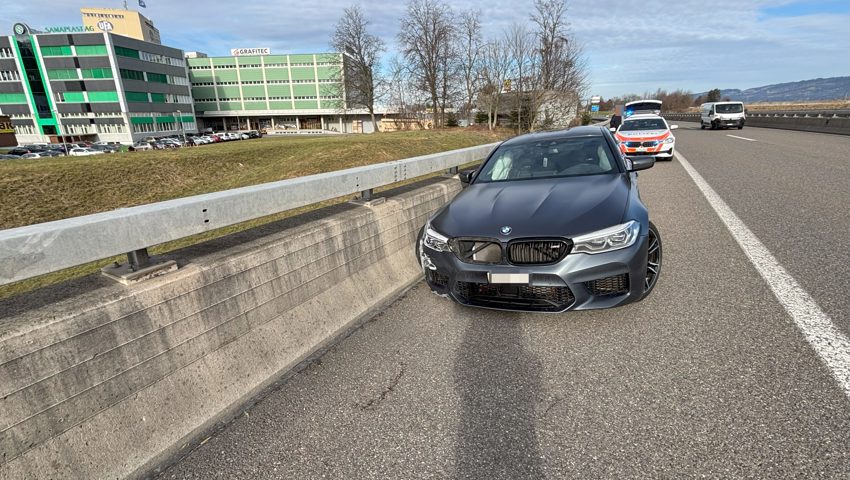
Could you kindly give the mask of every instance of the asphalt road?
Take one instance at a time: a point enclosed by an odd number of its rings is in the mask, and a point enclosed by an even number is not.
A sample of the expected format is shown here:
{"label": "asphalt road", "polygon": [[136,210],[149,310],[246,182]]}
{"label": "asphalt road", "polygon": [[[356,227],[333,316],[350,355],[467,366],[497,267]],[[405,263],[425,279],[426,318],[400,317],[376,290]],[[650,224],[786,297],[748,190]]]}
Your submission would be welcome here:
{"label": "asphalt road", "polygon": [[[504,313],[464,308],[432,295],[422,283],[162,474],[162,478],[478,478],[485,479],[588,478],[846,478],[850,477],[850,402],[677,159],[640,173],[641,191],[662,234],[665,252],[662,275],[653,294],[642,303],[611,310],[550,315]],[[741,131],[701,132],[684,125],[677,133],[679,150],[844,332],[848,322],[848,155],[850,138],[750,128]],[[727,137],[727,133],[752,138],[755,142]]]}

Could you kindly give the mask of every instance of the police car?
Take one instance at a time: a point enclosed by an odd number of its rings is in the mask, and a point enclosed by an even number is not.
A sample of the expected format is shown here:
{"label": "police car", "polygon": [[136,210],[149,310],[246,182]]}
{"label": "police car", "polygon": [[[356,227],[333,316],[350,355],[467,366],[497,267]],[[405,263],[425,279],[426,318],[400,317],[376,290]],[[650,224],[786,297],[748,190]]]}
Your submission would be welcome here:
{"label": "police car", "polygon": [[654,156],[659,160],[672,160],[675,144],[675,138],[671,132],[679,127],[675,125],[668,125],[665,119],[655,114],[635,114],[623,120],[622,124],[617,129],[612,129],[615,137],[619,144],[621,152],[626,156]]}

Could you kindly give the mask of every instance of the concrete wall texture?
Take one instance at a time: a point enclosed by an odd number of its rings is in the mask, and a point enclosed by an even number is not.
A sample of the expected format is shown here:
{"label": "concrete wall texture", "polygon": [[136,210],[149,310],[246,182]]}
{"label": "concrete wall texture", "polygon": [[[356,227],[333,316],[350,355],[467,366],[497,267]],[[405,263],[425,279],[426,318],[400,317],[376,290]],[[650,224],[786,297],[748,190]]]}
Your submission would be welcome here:
{"label": "concrete wall texture", "polygon": [[356,207],[219,252],[198,263],[190,263],[173,274],[130,287],[114,287],[115,295],[76,294],[58,303],[14,313],[14,317],[0,320],[0,478],[112,478],[140,475],[177,451],[181,446],[224,419],[306,357],[420,278],[413,248],[415,236],[430,214],[449,200],[461,188],[457,180],[444,180],[390,197],[385,203],[370,207]]}

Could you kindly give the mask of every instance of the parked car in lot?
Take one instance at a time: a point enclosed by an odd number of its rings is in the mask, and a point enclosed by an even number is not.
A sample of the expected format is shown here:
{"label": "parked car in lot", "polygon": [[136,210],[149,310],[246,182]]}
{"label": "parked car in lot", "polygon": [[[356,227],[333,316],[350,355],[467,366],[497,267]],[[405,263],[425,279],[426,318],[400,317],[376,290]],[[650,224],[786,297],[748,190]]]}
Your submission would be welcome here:
{"label": "parked car in lot", "polygon": [[0,160],[7,160],[20,159],[21,157],[17,155],[4,154],[0,154]]}
{"label": "parked car in lot", "polygon": [[61,150],[52,149],[48,149],[38,152],[37,153],[42,157],[54,157],[65,156],[65,153],[60,149]]}
{"label": "parked car in lot", "polygon": [[42,155],[41,153],[31,152],[32,153],[27,153],[20,156],[20,158],[30,159],[41,158],[45,158],[49,156],[47,155]]}
{"label": "parked car in lot", "polygon": [[94,150],[100,151],[106,153],[112,153],[120,151],[120,145],[94,143],[91,148]]}
{"label": "parked car in lot", "polygon": [[660,273],[662,248],[660,232],[649,219],[649,212],[638,195],[636,171],[652,167],[656,160],[652,157],[626,158],[620,155],[616,141],[607,129],[595,125],[561,131],[527,134],[502,142],[475,172],[462,172],[460,178],[465,187],[456,197],[432,216],[420,232],[416,253],[429,287],[436,293],[464,305],[494,309],[553,312],[614,307],[642,300],[653,290]]}
{"label": "parked car in lot", "polygon": [[132,149],[138,151],[154,150],[150,143],[142,141],[141,141],[132,145]]}
{"label": "parked car in lot", "polygon": [[715,102],[703,103],[700,107],[700,119],[701,129],[708,127],[711,129],[732,128],[743,129],[746,119],[746,110],[742,102],[733,102]]}
{"label": "parked car in lot", "polygon": [[70,156],[85,156],[105,154],[103,151],[95,150],[90,148],[82,147],[78,147],[76,148],[72,148],[69,153]]}
{"label": "parked car in lot", "polygon": [[261,138],[263,134],[256,130],[251,130],[247,132],[249,138]]}
{"label": "parked car in lot", "polygon": [[625,119],[619,127],[614,130],[614,136],[618,143],[621,152],[627,156],[639,156],[650,155],[660,159],[672,160],[675,144],[675,138],[671,132],[679,127],[668,124],[664,118],[653,114],[638,114]]}
{"label": "parked car in lot", "polygon": [[17,147],[8,151],[9,156],[10,155],[19,156],[30,153],[34,153],[35,151],[28,148],[22,147]]}

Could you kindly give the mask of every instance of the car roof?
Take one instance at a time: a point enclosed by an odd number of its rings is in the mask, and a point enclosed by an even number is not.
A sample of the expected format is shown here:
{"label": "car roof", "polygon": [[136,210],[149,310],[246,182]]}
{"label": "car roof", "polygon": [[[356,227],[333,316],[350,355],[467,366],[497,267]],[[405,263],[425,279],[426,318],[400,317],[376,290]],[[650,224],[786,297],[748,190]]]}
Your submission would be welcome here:
{"label": "car roof", "polygon": [[511,138],[503,143],[503,145],[516,145],[541,141],[554,140],[567,138],[584,137],[594,137],[603,136],[604,127],[591,125],[587,126],[580,126],[562,130],[550,130],[530,133]]}

